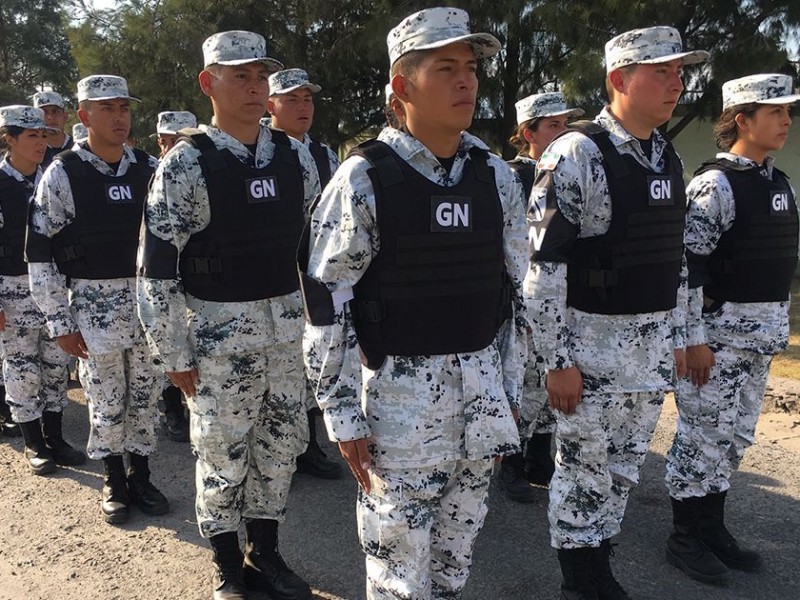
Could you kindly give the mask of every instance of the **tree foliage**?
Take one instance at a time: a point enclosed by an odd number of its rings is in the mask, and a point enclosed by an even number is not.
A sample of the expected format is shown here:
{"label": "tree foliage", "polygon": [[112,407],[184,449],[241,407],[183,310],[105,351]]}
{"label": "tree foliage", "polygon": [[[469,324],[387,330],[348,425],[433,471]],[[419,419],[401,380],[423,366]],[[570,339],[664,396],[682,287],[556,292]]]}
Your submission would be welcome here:
{"label": "tree foliage", "polygon": [[54,0],[2,0],[0,4],[0,104],[27,103],[27,97],[46,85],[58,91],[69,91],[74,85],[76,70],[66,33],[66,21],[61,2]]}
{"label": "tree foliage", "polygon": [[318,95],[314,131],[334,146],[382,123],[383,88],[388,79],[387,33],[402,17],[426,6],[453,5],[467,9],[471,15],[473,30],[491,31],[504,43],[500,56],[482,65],[479,109],[474,129],[496,148],[501,146],[515,124],[514,103],[520,98],[539,91],[562,90],[572,102],[592,109],[604,103],[603,44],[614,35],[633,28],[661,24],[673,25],[681,32],[687,48],[712,50],[711,64],[687,70],[687,117],[670,132],[675,135],[693,118],[713,115],[720,109],[720,83],[734,77],[758,72],[779,71],[797,75],[797,64],[790,63],[784,43],[800,26],[800,3],[795,0],[601,0],[476,0],[456,2],[400,0],[350,0],[344,3],[321,0],[126,0],[105,12],[90,11],[78,0],[78,21],[69,34],[81,76],[105,71],[127,77],[132,93],[144,99],[137,116],[139,134],[153,131],[157,111],[169,109],[189,109],[208,123],[211,105],[198,89],[197,74],[202,67],[201,43],[209,34],[228,29],[248,29],[266,36],[271,54],[290,67],[303,67],[324,90]]}

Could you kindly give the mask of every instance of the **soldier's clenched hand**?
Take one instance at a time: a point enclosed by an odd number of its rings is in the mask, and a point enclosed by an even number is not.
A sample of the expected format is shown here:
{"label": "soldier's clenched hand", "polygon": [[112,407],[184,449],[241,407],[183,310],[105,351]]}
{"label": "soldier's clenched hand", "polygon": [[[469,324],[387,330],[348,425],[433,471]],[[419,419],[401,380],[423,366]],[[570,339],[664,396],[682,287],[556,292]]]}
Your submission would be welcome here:
{"label": "soldier's clenched hand", "polygon": [[347,463],[362,489],[368,494],[371,489],[368,471],[371,464],[371,458],[368,447],[369,443],[369,438],[361,438],[361,439],[339,442],[339,446],[340,452]]}
{"label": "soldier's clenched hand", "polygon": [[546,386],[550,405],[554,410],[558,410],[565,414],[573,414],[577,405],[581,399],[583,386],[582,375],[577,367],[573,366],[566,369],[554,370],[548,370],[547,375]]}
{"label": "soldier's clenched hand", "polygon": [[700,345],[691,346],[686,349],[686,358],[687,374],[691,382],[698,387],[705,385],[709,381],[711,368],[715,365],[715,355],[705,343]]}
{"label": "soldier's clenched hand", "polygon": [[199,374],[197,369],[194,368],[188,371],[174,372],[166,372],[166,374],[172,383],[177,387],[188,397],[193,397],[196,393],[196,387],[199,382]]}
{"label": "soldier's clenched hand", "polygon": [[56,337],[56,341],[62,350],[71,355],[80,358],[88,358],[88,350],[84,338],[80,332],[73,333]]}

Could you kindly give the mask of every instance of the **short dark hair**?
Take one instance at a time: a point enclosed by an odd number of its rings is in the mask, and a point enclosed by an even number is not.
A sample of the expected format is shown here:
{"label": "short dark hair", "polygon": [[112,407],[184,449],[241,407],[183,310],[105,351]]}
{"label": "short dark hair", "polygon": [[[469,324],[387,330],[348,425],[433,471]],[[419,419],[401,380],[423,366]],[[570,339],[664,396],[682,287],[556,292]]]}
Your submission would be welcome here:
{"label": "short dark hair", "polygon": [[399,74],[407,78],[412,76],[421,63],[425,56],[431,52],[431,50],[413,50],[402,55],[393,63],[390,69],[390,77]]}
{"label": "short dark hair", "polygon": [[743,114],[747,117],[751,117],[762,106],[757,103],[748,103],[730,107],[724,110],[715,124],[713,131],[715,143],[720,150],[729,151],[738,138],[738,127],[735,119],[737,115]]}

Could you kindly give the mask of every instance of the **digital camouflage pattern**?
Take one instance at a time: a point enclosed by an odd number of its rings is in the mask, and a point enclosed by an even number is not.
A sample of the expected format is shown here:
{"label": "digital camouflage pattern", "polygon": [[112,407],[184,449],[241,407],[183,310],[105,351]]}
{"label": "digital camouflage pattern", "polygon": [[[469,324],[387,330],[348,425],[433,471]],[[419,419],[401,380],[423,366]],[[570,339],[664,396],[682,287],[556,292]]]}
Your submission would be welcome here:
{"label": "digital camouflage pattern", "polygon": [[[366,556],[367,600],[403,600],[459,598],[468,578],[474,542],[483,524],[487,511],[486,501],[493,462],[489,460],[449,460],[437,465],[419,469],[391,469],[375,468],[370,472],[371,492],[368,496],[360,489],[357,511],[359,537]],[[440,518],[442,512],[448,517]]]}
{"label": "digital camouflage pattern", "polygon": [[645,459],[650,442],[661,411],[664,396],[662,392],[606,392],[585,390],[574,414],[568,416],[556,410],[556,469],[550,483],[548,516],[550,523],[551,545],[556,548],[598,547],[602,541],[619,533],[630,491],[639,481],[639,470]]}
{"label": "digital camouflage pattern", "polygon": [[[714,353],[716,363],[707,384],[699,388],[686,379],[679,382],[676,393],[679,416],[677,431],[668,458],[665,481],[671,497],[680,499],[718,493],[728,489],[730,476],[738,467],[746,448],[754,443],[754,432],[759,417],[772,356],[787,347],[789,336],[789,301],[741,303],[725,302],[716,311],[703,313],[703,287],[690,289],[687,325],[688,345],[708,344]],[[694,177],[687,188],[688,210],[685,239],[687,250],[705,256],[713,253],[723,233],[733,226],[736,216],[736,206],[733,191],[725,174],[716,168]],[[759,168],[761,176],[771,179],[774,166],[774,159],[768,156],[762,165],[736,154],[724,152],[715,155],[744,166]]]}
{"label": "digital camouflage pattern", "polygon": [[76,143],[78,143],[87,139],[88,139],[88,131],[86,127],[81,123],[76,123],[72,128],[72,137]]}
{"label": "digital camouflage pattern", "polygon": [[53,91],[43,91],[35,93],[31,97],[33,102],[33,106],[37,108],[41,108],[45,106],[56,106],[61,108],[65,108],[65,101],[61,95]]}
{"label": "digital camouflage pattern", "polygon": [[517,124],[519,125],[529,120],[542,117],[552,117],[566,115],[569,117],[575,117],[583,115],[584,111],[579,108],[569,108],[566,103],[563,94],[559,92],[546,92],[548,93],[534,94],[526,97],[516,102],[515,105]]}
{"label": "digital camouflage pattern", "polygon": [[197,121],[195,115],[188,111],[163,111],[158,114],[157,119],[157,134],[177,134],[181,129],[188,128],[197,128]]}
{"label": "digital camouflage pattern", "polygon": [[227,65],[239,65],[254,62],[264,63],[271,71],[279,71],[285,67],[281,62],[267,56],[267,46],[265,38],[259,34],[253,32],[237,30],[215,33],[204,41],[202,47],[204,62],[204,68],[214,64]]}
{"label": "digital camouflage pattern", "polygon": [[684,51],[680,34],[675,28],[666,26],[657,26],[647,28],[628,31],[613,38],[605,44],[605,61],[607,73],[619,68],[634,64],[666,62],[677,59],[682,59],[684,65],[696,64],[708,60],[710,54],[705,51]]}
{"label": "digital camouflage pattern", "polygon": [[14,126],[26,129],[53,129],[45,126],[44,115],[44,111],[38,108],[22,105],[10,105],[0,107],[0,127],[5,127]]}
{"label": "digital camouflage pattern", "polygon": [[[6,388],[6,400],[11,410],[12,418],[17,422],[24,423],[40,418],[43,411],[62,412],[67,405],[67,365],[69,358],[47,332],[44,316],[32,298],[27,275],[14,276],[0,275],[0,310],[5,314],[6,324],[0,336],[2,342],[3,370]],[[34,185],[5,160],[0,161],[0,169],[30,190],[31,197],[34,192]],[[37,169],[35,183],[41,179],[42,171]],[[4,227],[4,218],[0,211],[0,228]]]}
{"label": "digital camouflage pattern", "polygon": [[788,75],[778,74],[759,74],[748,76],[725,82],[722,87],[723,103],[723,110],[733,106],[751,103],[772,104],[788,104],[800,101],[800,94],[793,94],[792,78]]}
{"label": "digital camouflage pattern", "polygon": [[79,102],[85,100],[94,101],[114,99],[128,99],[133,101],[140,102],[138,99],[129,95],[127,82],[124,78],[113,75],[91,75],[80,80],[77,85],[77,97]]}
{"label": "digital camouflage pattern", "polygon": [[[207,537],[236,529],[243,518],[283,519],[286,499],[297,456],[309,442],[305,408],[305,390],[300,343],[304,316],[300,293],[249,302],[208,302],[184,293],[177,272],[174,279],[157,279],[140,276],[138,283],[139,312],[152,351],[165,371],[185,371],[197,367],[200,381],[196,396],[189,397],[191,439],[197,460],[196,481],[196,509],[201,536]],[[145,210],[145,225],[150,233],[174,246],[179,256],[191,235],[206,228],[211,221],[210,202],[196,147],[180,141],[157,168]],[[243,162],[263,169],[273,159],[275,148],[269,128],[261,127],[254,155],[239,141],[219,129],[200,125],[219,150],[227,150]],[[292,147],[298,154],[304,187],[304,203],[306,211],[321,189],[312,157],[301,143],[291,138]]]}
{"label": "digital camouflage pattern", "polygon": [[[684,257],[676,309],[631,315],[608,315],[587,313],[567,307],[567,264],[533,261],[522,287],[533,331],[541,334],[534,340],[547,370],[577,366],[583,377],[583,395],[574,415],[556,414],[556,470],[551,482],[549,515],[552,546],[559,548],[595,547],[619,531],[630,489],[638,482],[638,471],[644,459],[662,406],[664,392],[674,386],[674,349],[684,347],[687,271]],[[580,239],[605,234],[611,223],[612,204],[601,152],[589,137],[576,132],[559,137],[546,149],[552,160],[548,167],[559,212],[578,229]],[[657,130],[653,132],[651,156],[645,156],[638,141],[605,108],[594,121],[609,131],[609,139],[620,153],[631,155],[640,163],[663,174],[666,141]],[[531,197],[538,193],[535,186]]]}
{"label": "digital camouflage pattern", "polygon": [[[518,406],[521,392],[526,325],[518,289],[525,271],[526,247],[523,200],[520,181],[500,158],[490,154],[489,165],[493,169],[504,218],[504,247],[507,267],[515,292],[515,319],[507,321],[494,342],[485,349],[470,353],[429,356],[388,356],[379,370],[363,369],[348,304],[335,306],[335,324],[323,327],[306,324],[304,350],[307,369],[331,439],[336,442],[370,437],[372,493],[358,495],[359,535],[367,557],[368,598],[422,598],[430,588],[430,598],[457,597],[467,577],[472,547],[485,515],[485,498],[492,457],[519,451],[519,438],[509,408]],[[375,195],[368,172],[369,163],[361,157],[351,157],[344,162],[324,191],[312,218],[308,274],[326,285],[331,292],[344,291],[358,282],[381,246],[380,234],[376,226]],[[472,147],[486,148],[483,142],[464,132],[449,174],[427,148],[405,132],[387,128],[378,136],[423,176],[448,188],[459,182]]]}
{"label": "digital camouflage pattern", "polygon": [[388,33],[387,41],[390,63],[391,65],[402,55],[415,50],[422,50],[442,47],[451,43],[462,42],[470,45],[477,59],[495,56],[500,50],[501,44],[495,37],[487,33],[471,33],[468,12],[458,8],[435,7],[419,11],[405,18]]}
{"label": "digital camouflage pattern", "polygon": [[285,94],[301,88],[305,88],[315,94],[321,90],[321,86],[311,83],[309,80],[308,74],[305,70],[297,68],[292,68],[279,71],[269,76],[269,81],[270,95],[276,95]]}
{"label": "digital camouflage pattern", "polygon": [[[54,337],[80,332],[88,347],[89,359],[80,359],[79,372],[89,405],[90,419],[90,434],[87,453],[94,460],[128,451],[146,455],[153,452],[155,440],[154,428],[157,417],[157,375],[152,366],[141,327],[136,316],[135,277],[103,280],[72,279],[69,286],[53,261],[29,263],[31,294],[45,316],[49,333]],[[30,227],[36,232],[51,239],[74,220],[77,199],[73,198],[69,180],[60,160],[56,159],[47,170],[37,188],[31,210]],[[123,176],[136,160],[133,151],[126,145],[116,173],[102,160],[83,146],[77,144],[73,149],[88,166],[110,176]],[[149,156],[149,166],[155,167],[157,160]]]}

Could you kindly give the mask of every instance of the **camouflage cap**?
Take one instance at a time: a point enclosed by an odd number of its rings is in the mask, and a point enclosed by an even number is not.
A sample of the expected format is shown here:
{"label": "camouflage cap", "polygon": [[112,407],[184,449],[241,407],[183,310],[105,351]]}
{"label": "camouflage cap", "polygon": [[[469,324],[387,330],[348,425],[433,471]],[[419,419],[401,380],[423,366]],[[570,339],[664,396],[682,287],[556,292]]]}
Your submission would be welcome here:
{"label": "camouflage cap", "polygon": [[127,81],[123,78],[118,76],[101,74],[103,75],[92,75],[80,80],[77,85],[77,97],[79,102],[84,100],[95,101],[115,99],[125,99],[140,102],[140,100],[129,95]]}
{"label": "camouflage cap", "polygon": [[543,117],[553,117],[565,115],[569,117],[580,116],[584,114],[583,110],[579,108],[568,108],[563,95],[559,92],[546,92],[548,93],[534,94],[522,99],[515,103],[517,122],[518,125],[530,120]]}
{"label": "camouflage cap", "polygon": [[0,107],[0,127],[4,127],[13,126],[28,129],[42,130],[43,129],[57,131],[57,129],[47,126],[44,120],[44,112],[42,109],[24,105],[9,105]]}
{"label": "camouflage cap", "polygon": [[82,141],[88,138],[88,129],[81,123],[75,123],[72,128],[72,137],[75,142]]}
{"label": "camouflage cap", "polygon": [[193,113],[186,111],[163,111],[158,114],[157,119],[157,123],[156,134],[177,134],[179,130],[186,128],[197,128],[197,119]]}
{"label": "camouflage cap", "polygon": [[385,106],[389,106],[392,99],[394,95],[393,89],[391,83],[387,83],[385,87]]}
{"label": "camouflage cap", "polygon": [[284,68],[283,64],[277,60],[267,56],[267,46],[265,38],[259,34],[253,32],[238,30],[233,30],[214,34],[206,39],[202,46],[204,61],[204,68],[216,64],[227,66],[241,65],[256,62],[264,63],[272,71],[278,71]]}
{"label": "camouflage cap", "polygon": [[487,33],[471,33],[468,13],[462,9],[447,7],[438,7],[421,10],[407,17],[389,32],[387,39],[390,65],[403,55],[411,51],[435,49],[454,43],[462,42],[471,45],[476,58],[491,57],[499,52],[501,45],[498,39]]}
{"label": "camouflage cap", "polygon": [[46,106],[56,106],[60,108],[65,108],[65,101],[61,95],[52,91],[35,92],[31,97],[33,101],[33,107],[40,108]]}
{"label": "camouflage cap", "polygon": [[726,82],[722,85],[723,110],[733,106],[750,103],[767,104],[790,104],[800,101],[800,94],[793,94],[792,78],[788,75],[778,74],[757,74],[736,79]]}
{"label": "camouflage cap", "polygon": [[308,89],[311,93],[316,93],[322,90],[320,86],[310,82],[306,71],[298,68],[292,68],[279,71],[269,76],[270,95],[276,95],[285,94],[301,88]]}
{"label": "camouflage cap", "polygon": [[656,26],[647,28],[628,31],[613,38],[605,44],[605,60],[607,73],[622,67],[635,64],[656,64],[681,59],[685,65],[705,62],[710,56],[708,52],[700,50],[696,51],[684,51],[681,38],[679,32],[674,28],[666,26]]}

